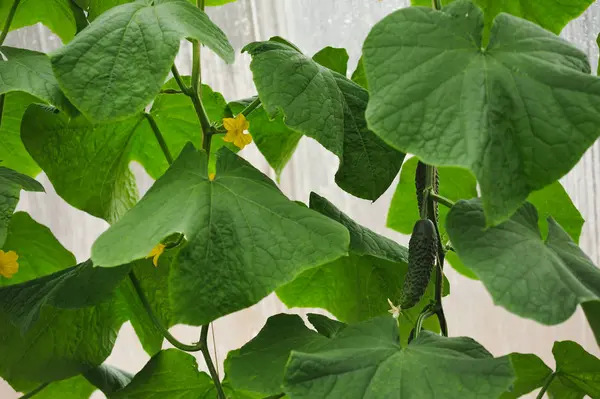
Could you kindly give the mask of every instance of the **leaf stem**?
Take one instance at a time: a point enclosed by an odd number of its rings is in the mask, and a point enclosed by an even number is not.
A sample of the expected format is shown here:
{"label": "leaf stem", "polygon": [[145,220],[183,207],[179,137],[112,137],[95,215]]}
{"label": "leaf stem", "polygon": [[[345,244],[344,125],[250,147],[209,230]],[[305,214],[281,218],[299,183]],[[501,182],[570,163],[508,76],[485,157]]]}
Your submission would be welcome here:
{"label": "leaf stem", "polygon": [[3,44],[6,37],[10,29],[10,26],[15,15],[19,4],[21,0],[14,0],[12,5],[8,13],[4,26],[0,35],[0,46]]}
{"label": "leaf stem", "polygon": [[219,376],[213,363],[210,354],[207,343],[208,337],[208,333],[210,324],[202,325],[200,343],[203,345],[201,350],[206,364],[209,370],[212,379],[215,385],[219,399],[226,399],[226,396],[221,385],[220,381]]}
{"label": "leaf stem", "polygon": [[171,69],[171,71],[176,82],[180,88],[183,93],[189,96],[189,89],[185,84],[179,72],[175,65],[173,65]]}
{"label": "leaf stem", "polygon": [[26,399],[31,398],[40,392],[47,387],[50,383],[48,382],[42,384],[33,390],[28,393],[24,394],[20,399]]}
{"label": "leaf stem", "polygon": [[429,197],[433,199],[435,201],[449,208],[452,208],[455,204],[456,203],[447,198],[435,193],[432,191],[429,192]]}
{"label": "leaf stem", "polygon": [[414,337],[417,338],[421,331],[423,326],[424,321],[431,316],[436,314],[436,312],[434,311],[428,306],[419,316],[416,323],[415,328]]}
{"label": "leaf stem", "polygon": [[264,399],[279,399],[285,396],[285,393],[281,393],[279,394],[273,395],[263,398]]}
{"label": "leaf stem", "polygon": [[441,0],[432,0],[432,8],[436,10],[441,10],[442,7]]}
{"label": "leaf stem", "polygon": [[163,136],[160,131],[158,126],[152,115],[148,113],[144,113],[145,118],[147,119],[154,134],[169,165],[173,164],[173,158],[168,147],[166,142]]}
{"label": "leaf stem", "polygon": [[139,281],[132,270],[129,274],[130,279],[138,296],[140,299],[150,318],[156,327],[167,340],[169,342],[178,349],[188,352],[193,352],[202,351],[205,344],[202,340],[194,345],[188,345],[180,342],[173,336],[170,333],[162,324],[154,312],[146,296],[143,291]]}
{"label": "leaf stem", "polygon": [[547,377],[539,393],[536,397],[536,399],[542,399],[556,375],[556,372],[553,372]]}

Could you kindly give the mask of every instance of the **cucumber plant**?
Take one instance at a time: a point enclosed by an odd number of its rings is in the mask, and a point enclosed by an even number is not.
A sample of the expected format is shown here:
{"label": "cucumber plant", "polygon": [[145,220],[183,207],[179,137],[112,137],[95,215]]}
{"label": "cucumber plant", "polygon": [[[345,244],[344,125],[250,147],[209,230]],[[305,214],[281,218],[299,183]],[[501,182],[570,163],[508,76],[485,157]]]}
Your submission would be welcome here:
{"label": "cucumber plant", "polygon": [[[4,0],[0,3],[0,160],[0,377],[28,398],[87,398],[97,389],[109,398],[404,398],[517,398],[537,390],[537,398],[600,398],[600,361],[574,341],[555,342],[552,352],[556,361],[553,370],[534,354],[510,353],[495,357],[472,338],[451,336],[442,303],[450,291],[444,275],[445,262],[486,287],[496,304],[521,317],[549,325],[563,323],[581,305],[596,338],[600,343],[600,271],[577,245],[583,220],[559,182],[600,135],[600,84],[583,53],[557,35],[568,22],[584,12],[593,0],[555,1],[413,0],[413,6],[395,11],[374,25],[365,41],[357,69],[348,75],[346,50],[327,46],[312,57],[282,37],[248,44],[241,50],[252,57],[250,68],[257,91],[252,98],[227,100],[201,81],[201,44],[230,64],[235,54],[224,32],[205,14],[205,6],[218,6],[235,0],[50,0],[46,1]],[[409,249],[360,225],[315,192],[307,205],[288,199],[273,181],[236,153],[247,145],[256,145],[279,176],[304,134],[340,158],[334,182],[348,194],[374,202],[400,177],[388,214],[388,227],[411,236]],[[74,207],[106,221],[111,226],[92,244],[91,258],[79,264],[46,227],[24,212],[15,212],[21,190],[43,193],[44,187],[34,178],[43,170],[59,196]],[[253,305],[274,291],[286,306],[320,308],[335,316],[279,314],[271,316],[255,338],[227,355],[221,377],[206,345],[210,324],[221,317]],[[135,376],[105,363],[123,323],[130,322],[150,360]],[[65,43],[49,55],[3,45],[9,31],[41,21]],[[192,42],[191,76],[182,76],[173,62],[183,39]],[[136,160],[156,182],[141,199],[129,163]],[[199,342],[183,343],[168,330],[177,323],[199,327]],[[202,353],[208,373],[200,372],[191,351]],[[165,339],[175,348],[162,350]]]}

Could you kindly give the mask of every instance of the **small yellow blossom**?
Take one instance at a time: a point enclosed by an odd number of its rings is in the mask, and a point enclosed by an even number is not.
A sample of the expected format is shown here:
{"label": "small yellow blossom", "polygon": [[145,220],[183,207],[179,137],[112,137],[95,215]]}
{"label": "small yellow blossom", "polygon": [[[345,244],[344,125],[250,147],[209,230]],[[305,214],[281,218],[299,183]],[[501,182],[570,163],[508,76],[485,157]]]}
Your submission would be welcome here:
{"label": "small yellow blossom", "polygon": [[0,250],[0,275],[1,275],[7,278],[11,278],[15,274],[19,271],[19,265],[17,261],[18,255],[13,251],[3,252],[5,251]]}
{"label": "small yellow blossom", "polygon": [[388,299],[388,302],[391,308],[391,309],[387,311],[392,315],[394,319],[398,319],[400,314],[401,310],[399,306],[394,305],[390,299]]}
{"label": "small yellow blossom", "polygon": [[210,181],[213,181],[216,175],[216,173],[209,173],[209,175],[208,176]]}
{"label": "small yellow blossom", "polygon": [[158,265],[158,260],[161,255],[164,251],[165,247],[165,245],[161,243],[157,244],[146,257],[146,259],[151,258],[153,258],[153,263],[156,268]]}
{"label": "small yellow blossom", "polygon": [[252,135],[243,133],[249,128],[249,124],[244,115],[239,113],[235,118],[225,118],[223,121],[223,125],[227,131],[227,133],[223,139],[226,142],[230,142],[241,149],[252,142]]}

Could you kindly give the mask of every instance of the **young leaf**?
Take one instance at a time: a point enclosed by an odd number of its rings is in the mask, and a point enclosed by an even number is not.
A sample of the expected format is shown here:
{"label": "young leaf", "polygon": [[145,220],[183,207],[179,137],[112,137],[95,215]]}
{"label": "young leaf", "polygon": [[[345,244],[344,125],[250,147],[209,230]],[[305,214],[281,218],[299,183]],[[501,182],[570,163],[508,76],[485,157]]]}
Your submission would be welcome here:
{"label": "young leaf", "polygon": [[336,48],[328,46],[324,48],[315,54],[312,58],[314,61],[323,66],[344,76],[346,76],[347,72],[347,66],[349,58],[348,54],[346,50],[342,48]]}
{"label": "young leaf", "polygon": [[569,171],[598,136],[597,126],[600,121],[600,85],[597,78],[589,75],[590,67],[584,54],[560,38],[527,21],[505,14],[496,17],[488,47],[482,48],[483,13],[472,3],[460,0],[446,7],[441,12],[419,7],[404,8],[386,17],[373,28],[362,48],[371,97],[366,115],[370,127],[387,142],[396,148],[416,155],[427,163],[439,166],[458,166],[471,170],[479,181],[488,226],[496,225],[509,218],[532,192],[552,183]]}
{"label": "young leaf", "polygon": [[293,351],[289,359],[284,379],[285,392],[294,398],[342,398],[347,399],[393,397],[400,397],[408,399],[422,399],[425,392],[427,397],[454,399],[496,398],[509,388],[514,378],[508,357],[494,358],[481,345],[469,338],[446,338],[424,331],[406,347],[400,347],[396,321],[390,317],[382,317],[346,327],[340,334],[317,351],[309,352]]}
{"label": "young leaf", "polygon": [[[61,271],[75,264],[75,259],[52,235],[47,228],[36,223],[26,213],[18,213],[13,216],[3,250],[14,250],[19,256],[19,270],[12,279],[0,278],[0,333],[0,376],[15,386],[36,384],[70,378],[102,363],[111,352],[118,330],[125,320],[116,314],[111,300],[105,301],[95,306],[78,309],[60,309],[49,305],[60,304],[70,306],[76,298],[83,304],[97,294],[96,288],[83,292],[78,283],[65,277],[62,288],[52,286],[51,280],[57,276],[44,277],[56,271]],[[22,282],[38,278],[40,292],[31,288],[36,282]],[[38,313],[36,322],[32,316]]]}
{"label": "young leaf", "polygon": [[[566,24],[581,15],[595,0],[571,0],[567,2],[559,0],[507,0],[503,1],[485,0],[473,0],[485,13],[485,25],[488,27],[492,26],[492,22],[497,15],[504,12],[531,21],[556,34],[559,34]],[[431,8],[432,4],[430,0],[411,0],[412,5],[423,6]],[[444,5],[449,4],[456,0],[443,0]]]}
{"label": "young leaf", "polygon": [[2,117],[0,121],[0,158],[2,166],[8,167],[30,176],[35,177],[41,170],[26,150],[21,140],[20,131],[21,121],[24,113],[30,104],[38,101],[35,97],[23,92],[11,92],[6,94],[3,108]]}
{"label": "young leaf", "polygon": [[509,356],[513,370],[516,376],[516,379],[510,389],[502,395],[499,399],[515,399],[520,398],[538,388],[542,387],[553,371],[538,357],[532,354],[511,353]]}
{"label": "young leaf", "polygon": [[187,38],[197,39],[229,63],[233,62],[234,52],[225,35],[208,17],[203,11],[184,0],[161,0],[151,4],[143,1],[125,4],[115,7],[104,13],[70,43],[54,53],[51,60],[54,72],[66,95],[89,120],[106,122],[125,118],[140,112],[159,92],[168,74],[182,39]]}
{"label": "young leaf", "polygon": [[[40,22],[46,26],[59,37],[65,43],[71,40],[74,36],[76,32],[76,22],[70,4],[70,0],[46,0],[42,1],[26,0],[22,0],[18,6],[15,16],[10,26],[10,30],[14,30]],[[0,4],[0,19],[2,26],[6,20],[13,2],[12,0],[3,0]]]}
{"label": "young leaf", "polygon": [[28,151],[34,159],[43,169],[48,176],[58,194],[70,204],[94,216],[102,218],[112,224],[137,202],[138,194],[134,176],[129,169],[129,151],[132,138],[137,126],[143,120],[140,115],[120,122],[98,125],[92,125],[81,116],[69,119],[62,113],[54,113],[34,104],[25,112],[21,128],[21,137]]}
{"label": "young leaf", "polygon": [[[165,94],[158,95],[155,99],[150,112],[161,132],[173,157],[177,157],[185,145],[190,142],[201,145],[200,139],[201,127],[193,105],[188,96],[184,94]],[[145,120],[137,127],[131,150],[131,158],[141,163],[150,176],[157,180],[168,168],[168,164],[162,151],[149,124]],[[221,122],[226,115],[227,104],[221,93],[215,92],[207,85],[202,85],[202,102],[210,121],[214,123]],[[215,154],[225,143],[220,136],[213,136],[211,144],[211,158],[215,158]],[[163,86],[161,90],[180,90],[175,80],[171,79]],[[190,86],[190,77],[182,76],[183,82]],[[234,150],[240,150],[232,145],[227,147]]]}
{"label": "young leaf", "polygon": [[232,385],[235,389],[259,393],[263,396],[276,395],[283,391],[282,387],[284,372],[291,351],[311,352],[318,349],[329,340],[322,335],[307,328],[299,315],[280,314],[270,317],[258,335],[240,349],[230,352],[225,362],[225,370]]}
{"label": "young leaf", "polygon": [[364,114],[369,98],[368,92],[342,75],[322,66],[305,56],[292,46],[273,39],[266,42],[251,43],[242,50],[252,54],[251,68],[261,101],[267,113],[273,118],[280,109],[283,113],[286,125],[292,129],[315,139],[340,158],[340,166],[336,175],[336,183],[344,190],[360,198],[375,200],[388,188],[400,168],[404,155],[391,148],[369,130],[364,118]]}
{"label": "young leaf", "polygon": [[[341,258],[316,268],[310,269],[299,275],[292,281],[277,290],[277,295],[289,307],[316,307],[326,309],[342,322],[354,323],[387,313],[389,309],[388,298],[395,304],[399,300],[403,281],[407,270],[408,254],[406,248],[358,224],[325,199],[311,192],[310,201],[310,208],[342,224],[348,229],[350,236],[349,256]],[[422,308],[434,298],[433,280],[426,294],[417,306],[401,313],[399,322],[402,337],[406,342]],[[430,318],[425,325],[428,330],[440,331],[436,318]],[[445,281],[445,295],[449,292],[447,281]]]}
{"label": "young leaf", "polygon": [[208,175],[206,154],[188,144],[171,167],[154,185],[136,206],[98,238],[92,249],[92,259],[96,265],[111,267],[145,257],[157,243],[169,235],[178,232],[185,235],[187,243],[180,253],[171,273],[169,288],[174,312],[178,322],[195,325],[204,324],[224,315],[252,305],[302,271],[334,260],[346,254],[348,246],[348,233],[342,226],[287,199],[270,180],[245,161],[224,148],[218,157],[216,177],[212,181]]}
{"label": "young leaf", "polygon": [[134,377],[129,373],[112,366],[105,364],[103,364],[98,367],[92,369],[84,373],[83,375],[87,381],[99,389],[106,395],[109,397],[115,392],[123,388],[129,384]]}
{"label": "young leaf", "polygon": [[111,395],[111,399],[211,399],[215,397],[212,393],[213,383],[210,377],[205,372],[199,372],[195,358],[191,355],[176,349],[167,349],[156,354],[133,379],[127,386]]}
{"label": "young leaf", "polygon": [[20,91],[28,93],[38,98],[44,102],[48,103],[71,115],[75,115],[77,112],[67,99],[61,90],[53,74],[49,58],[46,54],[24,49],[2,46],[0,52],[8,60],[0,63],[0,93],[6,93],[16,91]]}
{"label": "young leaf", "polygon": [[578,344],[572,341],[555,342],[552,352],[556,361],[556,375],[555,379],[551,385],[549,391],[556,398],[563,398],[557,392],[574,391],[576,395],[579,392],[590,397],[595,398],[600,396],[600,360],[586,351]]}
{"label": "young leaf", "polygon": [[[552,218],[548,218],[549,232],[545,243],[541,238],[538,222],[538,215],[534,206],[528,203],[524,204],[509,220],[495,227],[487,228],[482,205],[479,199],[460,201],[451,209],[446,221],[446,227],[452,243],[460,258],[481,280],[497,304],[518,315],[536,320],[542,323],[551,325],[561,323],[572,315],[578,304],[587,302],[600,300],[600,272],[563,229]],[[556,300],[558,294],[561,300]]]}
{"label": "young leaf", "polygon": [[11,220],[19,198],[21,190],[36,192],[44,192],[43,186],[34,179],[26,175],[20,173],[8,168],[0,166],[0,249],[4,244],[7,236],[8,226]]}
{"label": "young leaf", "polygon": [[[294,131],[285,125],[283,116],[279,113],[270,119],[263,107],[259,107],[247,116],[249,124],[249,131],[258,149],[262,153],[269,164],[275,171],[278,179],[293,154],[303,134]],[[253,99],[241,100],[229,103],[229,106],[234,115],[240,113]]]}

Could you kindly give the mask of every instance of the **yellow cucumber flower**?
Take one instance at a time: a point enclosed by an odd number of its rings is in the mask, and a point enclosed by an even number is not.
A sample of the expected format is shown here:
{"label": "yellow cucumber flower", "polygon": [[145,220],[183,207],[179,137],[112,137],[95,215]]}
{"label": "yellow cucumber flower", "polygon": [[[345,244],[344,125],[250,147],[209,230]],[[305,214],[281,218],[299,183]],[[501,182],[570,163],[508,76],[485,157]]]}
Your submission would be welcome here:
{"label": "yellow cucumber flower", "polygon": [[244,133],[249,128],[249,124],[244,115],[239,113],[235,118],[223,118],[223,125],[227,131],[226,136],[222,139],[226,142],[230,142],[241,149],[252,142],[252,135]]}
{"label": "yellow cucumber flower", "polygon": [[7,278],[11,278],[15,274],[19,271],[19,265],[17,261],[18,255],[13,251],[3,252],[5,251],[0,250],[0,275],[1,275]]}
{"label": "yellow cucumber flower", "polygon": [[165,249],[165,245],[161,243],[157,244],[146,257],[146,259],[151,258],[153,258],[152,263],[153,261],[154,266],[157,267],[159,258],[161,256]]}

